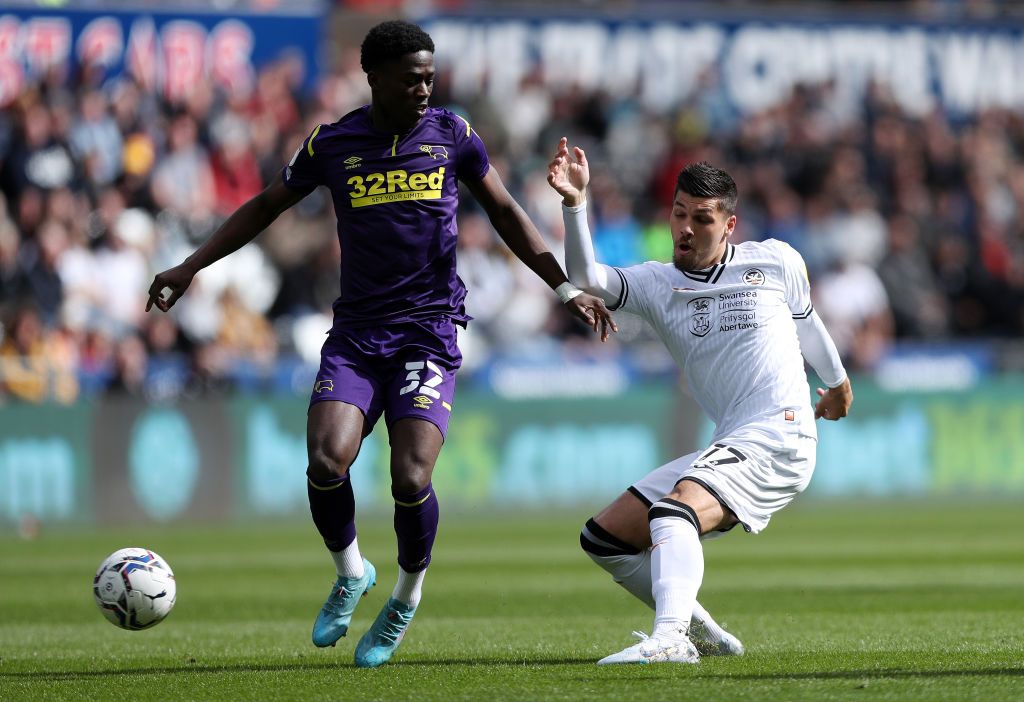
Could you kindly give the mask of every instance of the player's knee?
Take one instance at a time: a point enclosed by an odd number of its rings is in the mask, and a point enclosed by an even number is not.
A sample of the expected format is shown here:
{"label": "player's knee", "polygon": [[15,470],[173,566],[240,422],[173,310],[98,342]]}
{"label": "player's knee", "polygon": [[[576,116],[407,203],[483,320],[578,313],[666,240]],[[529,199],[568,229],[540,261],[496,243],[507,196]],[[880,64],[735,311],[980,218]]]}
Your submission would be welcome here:
{"label": "player's knee", "polygon": [[414,451],[394,459],[391,470],[392,488],[395,493],[407,495],[417,493],[426,488],[430,483],[434,466],[433,460],[424,456],[418,456]]}
{"label": "player's knee", "polygon": [[393,466],[392,472],[392,489],[395,494],[401,494],[405,495],[418,493],[424,489],[430,484],[433,465],[412,461],[405,461]]}
{"label": "player's knee", "polygon": [[307,477],[316,482],[325,482],[345,477],[348,473],[355,456],[345,451],[331,451],[324,448],[310,451],[307,472]]}
{"label": "player's knee", "polygon": [[589,519],[580,531],[580,545],[582,549],[593,560],[604,569],[614,575],[618,575],[619,566],[625,561],[640,554],[644,550],[625,542],[601,527],[594,519]]}
{"label": "player's knee", "polygon": [[682,520],[692,525],[696,530],[698,534],[702,533],[701,525],[696,512],[691,506],[670,497],[666,497],[653,504],[648,511],[648,521],[652,522],[657,519],[663,518],[678,519]]}

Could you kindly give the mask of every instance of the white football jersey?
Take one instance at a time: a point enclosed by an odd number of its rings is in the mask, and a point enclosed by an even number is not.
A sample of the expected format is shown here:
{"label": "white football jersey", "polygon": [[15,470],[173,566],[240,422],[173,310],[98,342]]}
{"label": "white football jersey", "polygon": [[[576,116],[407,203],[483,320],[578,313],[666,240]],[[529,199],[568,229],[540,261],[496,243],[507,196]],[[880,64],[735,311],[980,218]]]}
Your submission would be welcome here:
{"label": "white football jersey", "polygon": [[728,436],[785,444],[795,435],[817,437],[808,384],[794,319],[807,317],[813,312],[805,264],[798,252],[783,242],[772,239],[761,242],[729,243],[720,263],[701,271],[680,271],[670,263],[651,262],[615,270],[623,284],[620,299],[609,308],[638,314],[649,322],[681,368],[693,396],[716,425],[715,440]]}

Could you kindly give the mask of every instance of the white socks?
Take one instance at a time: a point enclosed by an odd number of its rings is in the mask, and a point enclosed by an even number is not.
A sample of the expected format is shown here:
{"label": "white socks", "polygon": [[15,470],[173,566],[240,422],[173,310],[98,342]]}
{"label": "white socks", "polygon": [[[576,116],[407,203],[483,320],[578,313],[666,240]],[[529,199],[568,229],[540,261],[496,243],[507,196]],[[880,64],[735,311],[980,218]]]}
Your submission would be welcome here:
{"label": "white socks", "polygon": [[652,518],[650,522],[653,546],[651,552],[652,593],[655,601],[656,614],[652,636],[664,635],[676,638],[687,631],[703,576],[704,564],[702,547],[697,529],[689,517],[678,511],[674,504],[662,501],[652,507]]}
{"label": "white socks", "polygon": [[[413,607],[417,606],[421,598],[422,584],[427,569],[411,574],[398,567],[398,579],[392,594],[393,598]],[[353,540],[351,544],[341,551],[329,551],[334,562],[338,576],[346,578],[361,578],[364,574],[363,560],[359,550],[357,540]]]}
{"label": "white socks", "polygon": [[392,593],[392,597],[397,600],[412,607],[416,607],[421,599],[421,595],[422,583],[426,573],[426,569],[413,573],[406,572],[400,565],[398,571],[398,579],[395,587]]}
{"label": "white socks", "polygon": [[359,551],[358,546],[357,539],[353,539],[352,543],[339,552],[329,551],[336,567],[336,571],[339,577],[350,578],[361,578],[364,574],[364,569],[362,557]]}

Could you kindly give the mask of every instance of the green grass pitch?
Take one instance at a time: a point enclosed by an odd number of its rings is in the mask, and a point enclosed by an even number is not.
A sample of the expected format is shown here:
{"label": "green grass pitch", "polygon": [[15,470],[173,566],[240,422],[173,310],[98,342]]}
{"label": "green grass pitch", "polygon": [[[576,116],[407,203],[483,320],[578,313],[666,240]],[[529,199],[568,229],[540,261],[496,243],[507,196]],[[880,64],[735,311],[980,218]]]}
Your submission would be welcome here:
{"label": "green grass pitch", "polygon": [[[742,659],[705,659],[697,666],[596,667],[594,661],[631,643],[630,630],[650,630],[652,615],[611,582],[577,549],[578,528],[590,511],[578,509],[486,517],[466,515],[444,518],[419,613],[393,663],[376,670],[356,670],[351,662],[354,645],[388,595],[394,580],[394,545],[389,523],[381,518],[361,523],[360,544],[380,571],[380,582],[356,612],[352,633],[335,648],[315,649],[308,640],[312,621],[332,582],[330,562],[310,524],[260,524],[253,530],[182,527],[90,531],[50,530],[33,542],[0,533],[0,700],[173,700],[194,699],[297,700],[759,700],[1024,700],[1024,512],[1017,504],[828,504],[808,502],[781,513],[760,537],[735,533],[706,545],[707,569],[701,600],[749,649]],[[166,622],[146,632],[122,632],[105,621],[93,604],[90,586],[95,566],[110,552],[124,546],[146,546],[168,558],[178,578],[178,604]]]}

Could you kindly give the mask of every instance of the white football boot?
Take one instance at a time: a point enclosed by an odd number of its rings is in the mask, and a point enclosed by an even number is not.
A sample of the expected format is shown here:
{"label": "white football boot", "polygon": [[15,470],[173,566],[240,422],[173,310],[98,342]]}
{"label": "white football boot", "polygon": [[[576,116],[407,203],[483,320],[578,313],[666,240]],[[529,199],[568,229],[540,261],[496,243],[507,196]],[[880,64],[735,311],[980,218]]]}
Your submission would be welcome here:
{"label": "white football boot", "polygon": [[721,628],[721,635],[713,635],[699,618],[693,617],[687,634],[698,651],[703,656],[744,656],[745,649],[741,641],[737,637]]}
{"label": "white football boot", "polygon": [[700,654],[689,639],[684,635],[679,638],[663,636],[648,636],[641,632],[634,631],[633,635],[639,638],[639,642],[615,654],[610,655],[598,661],[598,665],[623,664],[681,663],[695,664],[699,662]]}

